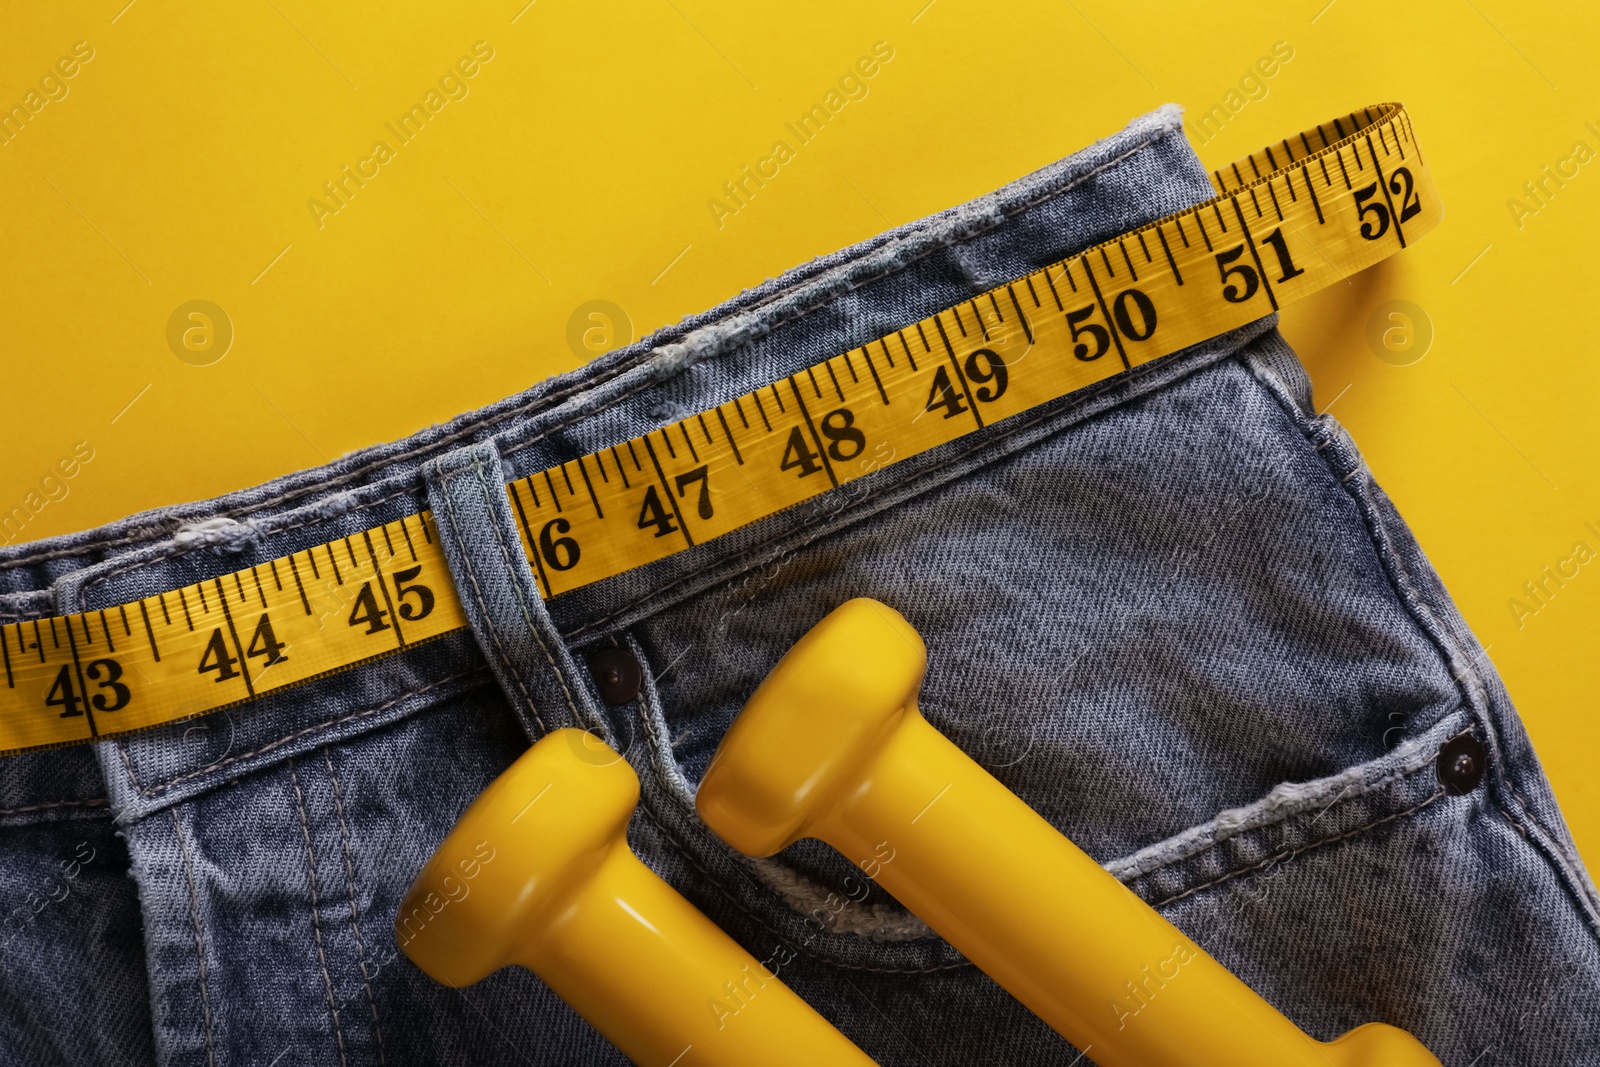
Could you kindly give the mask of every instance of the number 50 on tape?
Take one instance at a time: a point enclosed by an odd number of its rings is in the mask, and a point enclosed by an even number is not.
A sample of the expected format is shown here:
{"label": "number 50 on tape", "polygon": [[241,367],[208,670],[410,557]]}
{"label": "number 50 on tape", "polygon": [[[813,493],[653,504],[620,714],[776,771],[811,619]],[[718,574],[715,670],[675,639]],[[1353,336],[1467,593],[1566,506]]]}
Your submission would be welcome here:
{"label": "number 50 on tape", "polygon": [[[1214,199],[1127,233],[690,417],[507,485],[526,556],[548,598],[710,541],[865,475],[1265,316],[1404,248],[1438,223],[1442,207],[1406,112],[1399,104],[1379,104],[1284,139],[1213,173]],[[242,703],[466,627],[431,515],[426,512],[233,572],[104,610],[0,625],[0,753],[92,741]]]}

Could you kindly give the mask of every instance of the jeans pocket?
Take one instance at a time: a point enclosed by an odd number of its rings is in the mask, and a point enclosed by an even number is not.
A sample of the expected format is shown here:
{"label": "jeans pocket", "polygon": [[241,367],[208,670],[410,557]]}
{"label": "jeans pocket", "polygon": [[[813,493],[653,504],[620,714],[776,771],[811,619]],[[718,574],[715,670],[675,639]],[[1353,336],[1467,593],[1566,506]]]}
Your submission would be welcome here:
{"label": "jeans pocket", "polygon": [[631,646],[648,669],[636,737],[650,757],[645,805],[720,892],[796,937],[809,932],[816,951],[847,964],[904,967],[949,967],[957,958],[878,889],[860,889],[859,857],[842,858],[814,842],[800,842],[769,862],[733,861],[692,815],[693,790],[735,713],[780,656],[831,609],[853,596],[872,596],[905,614],[929,647],[920,707],[933,724],[1093,857],[1109,863],[1257,799],[1280,782],[1314,780],[1366,763],[1459,707],[1458,686],[1397,595],[1346,484],[1242,360],[1224,360],[1085,416],[1062,410],[1023,446],[997,435],[958,457],[960,476],[911,488],[927,471],[917,467],[797,537],[754,546],[717,583],[631,619],[607,637]]}
{"label": "jeans pocket", "polygon": [[[1515,775],[1483,742],[1486,727],[1464,706],[1378,758],[1316,780],[1280,784],[1258,799],[1108,864],[1109,869],[1309,1034],[1328,1041],[1365,1022],[1382,1021],[1407,1029],[1445,1063],[1591,1063],[1596,1050],[1592,1021],[1600,1010],[1600,952],[1580,906],[1503,798]],[[1134,987],[1120,1005],[1133,1019],[1162,989]]]}

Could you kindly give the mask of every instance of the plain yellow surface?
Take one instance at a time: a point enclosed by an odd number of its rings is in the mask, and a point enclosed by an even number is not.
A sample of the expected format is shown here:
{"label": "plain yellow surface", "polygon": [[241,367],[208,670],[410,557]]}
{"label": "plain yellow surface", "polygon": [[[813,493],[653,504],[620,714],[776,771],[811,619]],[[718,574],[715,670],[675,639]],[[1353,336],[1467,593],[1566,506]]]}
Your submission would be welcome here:
{"label": "plain yellow surface", "polygon": [[[209,7],[151,0],[34,5],[8,13],[0,52],[0,289],[5,425],[0,511],[38,503],[16,541],[92,527],[148,507],[217,495],[412,432],[576,366],[591,353],[708,307],[795,264],[982,193],[1064,155],[1168,100],[1198,113],[1236,105],[1199,153],[1213,167],[1350,108],[1386,99],[1406,103],[1446,203],[1445,222],[1412,250],[1285,313],[1283,329],[1313,372],[1318,399],[1348,426],[1507,680],[1585,855],[1600,856],[1600,793],[1591,773],[1600,736],[1590,710],[1600,671],[1592,640],[1600,610],[1593,249],[1600,236],[1600,88],[1590,16],[1578,7],[1486,0],[1409,4],[1340,0],[1233,8],[1195,3],[982,5],[966,0],[812,4],[790,8],[684,0],[589,5],[553,0],[386,6],[259,0]],[[832,90],[848,103],[735,212],[707,206]],[[1432,346],[1418,362],[1379,359],[1367,338],[1374,313],[1388,300],[1410,300],[1432,322]],[[893,52],[871,78],[840,85],[879,41]],[[1280,40],[1293,52],[1270,79],[1248,80]],[[597,299],[625,309],[626,322],[587,317]],[[426,120],[403,139],[392,131],[416,104]]]}

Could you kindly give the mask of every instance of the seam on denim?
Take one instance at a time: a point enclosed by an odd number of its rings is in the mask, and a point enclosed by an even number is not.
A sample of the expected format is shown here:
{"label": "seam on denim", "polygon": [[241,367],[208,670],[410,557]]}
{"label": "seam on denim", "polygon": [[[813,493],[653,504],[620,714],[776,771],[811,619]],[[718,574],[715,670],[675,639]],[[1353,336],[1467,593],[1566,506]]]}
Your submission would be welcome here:
{"label": "seam on denim", "polygon": [[[213,546],[202,544],[179,546],[169,540],[167,546],[169,550],[153,557],[137,559],[88,579],[79,590],[79,610],[87,610],[87,595],[90,589],[122,574],[197,552],[213,550]],[[417,490],[415,475],[407,475],[405,487],[351,508],[346,514],[365,511],[401,496],[414,495]],[[313,515],[285,525],[259,531],[262,536],[277,536],[296,529],[331,521],[338,516]]]}
{"label": "seam on denim", "polygon": [[[1447,653],[1444,664],[1466,702],[1477,711],[1476,718],[1492,741],[1494,752],[1505,752],[1505,743],[1489,706],[1494,698],[1477,665],[1483,651],[1469,657],[1451,628],[1439,619],[1422,595],[1399,552],[1392,545],[1376,500],[1370,498],[1368,488],[1363,484],[1357,504],[1387,571],[1393,571],[1393,581],[1402,595],[1402,602],[1423,618],[1423,629],[1433,643]],[[1545,853],[1560,867],[1571,891],[1584,884],[1583,874],[1573,868],[1565,850],[1533,814],[1531,805],[1498,759],[1491,761],[1489,792],[1496,806],[1530,846]],[[1577,891],[1596,935],[1600,937],[1600,914],[1595,914],[1593,901],[1583,892]],[[1453,668],[1455,663],[1462,664],[1460,671]],[[1499,794],[1503,789],[1510,802]]]}
{"label": "seam on denim", "polygon": [[[672,754],[670,740],[660,732],[651,703],[659,704],[659,690],[651,671],[637,699],[641,723],[646,734],[651,775],[667,794],[669,800],[690,822],[705,826],[691,802],[687,803],[670,778],[674,770],[687,783]],[[901,936],[873,937],[856,929],[844,930],[830,929],[829,933],[853,934],[865,941],[882,944],[924,942],[938,938],[921,919],[902,909],[898,912],[886,912],[880,904],[873,909],[874,916],[899,921]],[[784,887],[767,882],[759,873],[769,861],[742,856],[723,845],[743,875],[763,891],[778,898],[784,906],[801,915],[808,914],[795,902],[806,903],[803,890],[788,894]],[[801,886],[816,886],[812,881],[799,873],[771,864]],[[643,667],[648,668],[648,659],[631,635],[625,635],[631,650]],[[745,908],[745,912],[775,935],[779,933],[771,923]],[[662,826],[674,846],[687,857],[688,849]],[[696,868],[709,879],[717,879],[696,858],[690,857]],[[817,885],[813,899],[819,904],[826,902],[821,887]],[[884,920],[879,927],[893,930],[892,923]]]}
{"label": "seam on denim", "polygon": [[370,1011],[380,1067],[386,1063],[385,1049],[376,1004],[366,966],[366,955],[355,891],[355,875],[350,840],[350,831],[342,800],[342,792],[328,746],[324,745],[322,752],[328,769],[340,831],[340,837],[344,860],[351,926],[354,934],[363,987]]}
{"label": "seam on denim", "polygon": [[107,807],[110,801],[106,798],[91,798],[78,800],[67,800],[44,802],[10,808],[0,808],[0,816],[25,813],[40,810],[70,807]]}
{"label": "seam on denim", "polygon": [[341,1067],[348,1067],[348,1057],[331,976],[328,967],[320,925],[317,880],[308,820],[302,791],[291,759],[287,766],[293,789],[305,846],[305,856],[315,945],[330,1010],[333,1028],[335,1033]]}
{"label": "seam on denim", "polygon": [[[555,391],[481,422],[473,423],[456,433],[397,455],[377,458],[370,463],[313,487],[288,490],[239,510],[227,512],[226,517],[249,516],[286,501],[307,497],[349,482],[377,468],[427,454],[479,431],[492,436],[495,428],[537,407],[555,407],[584,392],[596,390],[646,364],[662,345],[642,351],[634,360],[620,363],[593,381],[577,382],[564,391]],[[823,300],[763,325],[769,332],[837,302],[849,290],[893,276],[941,249],[960,246],[988,233],[1024,211],[1075,188],[1094,177],[1121,164],[1166,139],[1177,127],[1160,127],[1153,135],[1135,143],[1128,151],[1032,199],[1000,212],[998,217],[959,236],[933,238],[935,243],[920,253],[889,265],[879,273],[851,279],[847,290],[832,292]],[[118,539],[9,560],[0,560],[0,571],[90,552],[148,539],[146,532]],[[525,440],[508,442],[507,456],[540,441],[593,413],[581,411]],[[673,374],[652,380],[610,401],[616,403],[646,389],[660,385],[691,365],[686,363]],[[683,334],[684,338],[715,323],[705,323]],[[799,283],[803,286],[818,284],[823,275]],[[890,246],[869,250],[874,254]],[[754,308],[733,313],[749,314]],[[368,508],[382,500],[361,505]],[[203,546],[183,550],[192,552]]]}
{"label": "seam on denim", "polygon": [[182,775],[152,785],[146,790],[134,775],[124,747],[119,745],[136,791],[141,798],[149,799],[183,782],[199,777],[240,761],[265,753],[306,735],[380,713],[397,704],[430,691],[482,673],[478,670],[469,670],[439,680],[409,691],[379,705],[301,729],[251,750],[190,771]]}
{"label": "seam on denim", "polygon": [[[1468,707],[1472,707],[1495,752],[1503,752],[1506,746],[1491,707],[1496,700],[1478,667],[1483,650],[1469,656],[1452,629],[1439,619],[1417,586],[1404,560],[1391,542],[1379,502],[1372,497],[1368,478],[1349,490],[1378,557],[1399,598],[1432,644],[1443,654],[1443,664]],[[1561,871],[1568,889],[1581,903],[1593,933],[1600,938],[1600,912],[1596,912],[1596,903],[1585,889],[1589,882],[1557,838],[1532,813],[1532,806],[1497,760],[1491,760],[1489,793],[1495,805],[1529,845],[1544,853]],[[1360,464],[1354,473],[1366,470],[1365,460],[1347,431],[1340,437],[1330,430],[1328,440],[1339,445]],[[1340,424],[1332,416],[1320,416],[1336,426]],[[1291,412],[1291,418],[1299,425],[1306,422]],[[1300,426],[1309,437],[1309,423]],[[1277,391],[1269,386],[1267,391],[1276,398]],[[1533,825],[1536,832],[1530,831],[1524,820]]]}
{"label": "seam on denim", "polygon": [[[1003,214],[1001,219],[958,239],[936,245],[877,274],[859,280],[863,284],[878,281],[897,273],[938,250],[967,242],[991,230],[1018,213],[1056,195],[1069,191],[1087,179],[1123,163],[1134,155],[1163,139],[1170,130],[1166,130],[1152,139],[1139,143],[1133,150],[1097,168],[1077,177],[1074,181],[1024,204],[1007,214]],[[511,433],[505,437],[503,454],[507,459],[525,448],[531,447],[591,416],[593,412],[589,410],[579,410],[560,421],[543,428],[531,437],[519,440]],[[204,544],[183,548],[174,546],[172,551],[150,559],[143,559],[91,579],[81,588],[80,607],[86,604],[88,589],[120,574],[210,547]],[[825,299],[764,325],[768,331],[787,325],[838,301],[844,293],[835,291]],[[660,378],[651,378],[609,400],[608,406],[614,405],[660,385],[681,373],[686,366],[673,374]],[[393,463],[432,449],[431,445],[374,464],[352,475],[328,481],[317,487],[323,490],[340,484],[382,462]],[[278,535],[288,531],[328,520],[327,516],[318,515],[286,526],[263,531],[263,535]],[[260,502],[247,511],[230,513],[228,517],[253,514],[269,506],[294,498],[297,494],[287,493]],[[367,510],[379,504],[414,491],[412,487],[402,489],[352,508],[352,512]],[[537,401],[501,415],[477,428],[491,427],[540,404]],[[642,365],[642,359],[639,364],[635,364],[592,384],[596,387],[607,384],[634,366]],[[458,440],[464,434],[458,434],[435,443],[441,445]],[[0,561],[0,571],[9,566],[19,565],[17,561]],[[1100,395],[1107,390],[1098,390],[1084,399]],[[559,399],[564,400],[572,396],[570,392]],[[98,547],[109,547],[111,543],[105,543]],[[299,496],[310,495],[308,490]],[[415,476],[407,476],[408,483]],[[131,537],[135,542],[142,537]],[[643,355],[647,355],[657,350],[653,349]]]}
{"label": "seam on denim", "polygon": [[119,739],[113,738],[110,742],[119,754],[126,774],[136,793],[142,797],[147,795],[135,769],[132,763],[127,745]]}
{"label": "seam on denim", "polygon": [[[1145,392],[1134,393],[1089,416],[1083,416],[1080,408],[1119,388],[1143,381],[1155,372],[1139,375],[1141,368],[1156,365],[1152,362],[1128,372],[1056,409],[1039,413],[1010,427],[1003,423],[994,424],[995,434],[967,443],[958,451],[952,452],[943,462],[916,473],[905,474],[891,483],[895,489],[908,488],[920,494],[959,477],[947,471],[951,465],[976,453],[1005,442],[1040,423],[1058,417],[1069,416],[1055,432],[1063,432],[1150,394]],[[747,548],[737,556],[722,556],[707,560],[706,565],[651,590],[645,599],[574,628],[566,635],[572,639],[606,628],[618,618],[647,604],[660,600],[677,587],[692,582],[733,559],[751,559],[745,570],[759,563],[771,547],[791,534],[795,530],[777,530],[767,539]],[[876,512],[850,514],[850,509],[836,513],[835,518],[850,515],[840,521],[814,528],[812,536],[797,542],[794,549],[803,548]],[[1196,373],[1236,354],[1236,349],[1212,354],[1212,358],[1189,369],[1188,373]],[[1240,348],[1254,341],[1253,337],[1239,343]],[[994,456],[994,463],[1006,458],[1007,454]],[[933,484],[917,489],[924,481]],[[1161,387],[1172,386],[1176,378]]]}
{"label": "seam on denim", "polygon": [[[664,824],[648,802],[641,802],[639,809],[645,817],[689,863],[715,891],[747,917],[791,947],[810,958],[834,967],[871,973],[908,975],[930,973],[972,966],[971,962],[964,959],[949,963],[920,967],[877,967],[817,954],[805,944],[795,945],[767,919],[753,910],[735,895],[720,876],[709,870],[694,852],[683,844],[668,826]],[[770,893],[771,889],[758,881],[741,865],[735,865],[762,891]]]}
{"label": "seam on denim", "polygon": [[1164,907],[1192,894],[1270,865],[1302,854],[1313,849],[1344,840],[1422,810],[1447,794],[1441,785],[1423,800],[1412,806],[1385,816],[1345,832],[1323,838],[1294,849],[1284,851],[1249,867],[1235,870],[1210,881],[1154,902],[1151,907]]}
{"label": "seam on denim", "polygon": [[[563,693],[574,724],[586,722],[586,717],[579,712],[566,678],[534,620],[521,583],[513,578],[512,589],[526,626],[538,644]],[[519,550],[513,557],[504,538],[500,524],[492,519],[488,524],[508,573],[515,575],[518,562],[525,571],[528,563]],[[474,454],[472,468],[480,489],[493,508],[496,491],[504,498],[506,491],[504,485],[493,486],[486,477],[480,457]],[[548,731],[541,718],[541,729]]]}
{"label": "seam on denim", "polygon": [[[650,672],[636,699],[650,757],[649,761],[652,775],[663,788],[670,804],[692,823],[704,826],[690,796],[694,790],[674,755],[670,736],[664,732],[664,710],[660,706],[660,692]],[[789,871],[767,858],[748,857],[724,846],[724,851],[759,884],[781,901],[784,906],[801,915],[810,914],[807,905],[820,905],[827,900],[821,889],[798,872]],[[643,668],[650,662],[631,635],[626,635],[632,652]],[[790,885],[777,884],[767,878],[768,873],[783,874]]]}
{"label": "seam on denim", "polygon": [[[1542,853],[1560,870],[1564,887],[1579,903],[1592,936],[1600,943],[1600,914],[1595,911],[1595,903],[1585,889],[1590,884],[1581,867],[1561,844],[1559,838],[1546,829],[1540,821],[1530,813],[1531,806],[1497,760],[1490,760],[1488,793],[1497,807],[1532,849]],[[1483,715],[1484,725],[1497,750],[1504,751],[1504,743],[1490,715]],[[1500,794],[1502,789],[1509,794],[1512,801],[1532,828],[1525,826]]]}
{"label": "seam on denim", "polygon": [[52,587],[11,591],[0,594],[0,602],[6,605],[5,621],[18,622],[42,616],[37,613],[40,609],[23,606],[31,604],[43,605],[42,611],[56,610],[56,596]]}
{"label": "seam on denim", "polygon": [[[821,300],[761,323],[761,327],[767,334],[838,302],[846,293],[897,274],[938,251],[966,243],[993,230],[1016,215],[1045,201],[1069,191],[1107,170],[1113,169],[1166,137],[1173,130],[1165,128],[1153,137],[1137,143],[1127,152],[1074,178],[1070,182],[1001,213],[999,217],[958,238],[946,240],[935,237],[932,245],[917,254],[896,260],[877,273],[848,278],[848,286],[831,291]],[[723,353],[707,356],[703,355],[680,365],[671,374],[645,382],[638,387],[613,399],[613,404],[674,378],[690,366],[706,358],[716,358]],[[514,455],[517,451],[543,440],[553,428],[528,441],[508,440],[505,455]],[[718,324],[708,323],[684,336],[691,336],[695,332]],[[753,315],[755,309],[748,309],[738,314]],[[559,427],[565,429],[576,417]],[[813,279],[806,284],[815,284],[819,279]]]}
{"label": "seam on denim", "polygon": [[[1462,652],[1419,591],[1380,524],[1376,504],[1366,483],[1371,478],[1366,462],[1347,431],[1341,436],[1338,431],[1342,429],[1335,418],[1325,412],[1313,417],[1338,429],[1328,429],[1326,425],[1316,425],[1271,383],[1264,381],[1254,361],[1246,359],[1245,364],[1249,374],[1287,415],[1291,423],[1314,448],[1314,452],[1352,500],[1380,566],[1398,600],[1429,642],[1441,656],[1441,665],[1452,679],[1465,707],[1473,709],[1475,719],[1498,740],[1498,735],[1478,697],[1487,690],[1479,679],[1476,692],[1452,666],[1462,658]],[[1356,467],[1341,477],[1333,460],[1322,447],[1315,447],[1318,435],[1337,452],[1348,452]],[[1369,475],[1353,487],[1348,483],[1359,475]]]}
{"label": "seam on denim", "polygon": [[207,1064],[216,1067],[216,1056],[212,1026],[212,1017],[209,1002],[207,971],[204,943],[199,913],[198,898],[191,859],[183,834],[183,830],[176,809],[169,809],[187,881],[190,900],[190,917],[195,936],[198,976],[202,1005],[202,1014],[207,1051]]}
{"label": "seam on denim", "polygon": [[[533,715],[540,728],[541,736],[549,732],[531,695],[517,665],[511,661],[490,618],[490,614],[482,593],[470,553],[462,551],[461,558],[471,586],[473,596],[484,619],[498,659],[511,676],[526,705]],[[450,527],[458,546],[465,540],[457,517],[449,482],[465,473],[463,467],[446,474],[441,463],[436,461],[435,468],[441,478],[445,506]]]}
{"label": "seam on denim", "polygon": [[[9,593],[0,593],[0,600],[10,601],[17,600],[36,600],[43,604],[43,611],[59,611],[56,607],[56,599],[50,589],[19,589]],[[30,614],[25,611],[11,611],[0,611],[0,625],[9,622],[26,622],[30,619],[45,619],[49,614]]]}
{"label": "seam on denim", "polygon": [[[1365,460],[1347,431],[1341,436],[1306,417],[1270,381],[1264,381],[1253,360],[1244,361],[1252,378],[1285,410],[1290,421],[1308,441],[1322,434],[1335,452],[1349,451],[1358,467],[1338,482],[1351,497],[1382,569],[1402,605],[1437,652],[1465,706],[1473,710],[1474,718],[1484,731],[1493,753],[1504,752],[1506,747],[1491,708],[1494,698],[1476,666],[1482,650],[1469,658],[1421,594],[1382,525],[1378,501],[1372,498],[1366,479],[1350,487],[1349,478],[1366,470]],[[1530,813],[1531,806],[1504,771],[1499,758],[1489,759],[1487,792],[1494,805],[1530,846],[1541,853],[1559,870],[1563,886],[1578,902],[1593,936],[1600,941],[1600,912],[1585,887],[1588,881],[1549,832]],[[1326,451],[1314,449],[1332,476],[1338,473]],[[1314,417],[1342,430],[1336,419],[1325,413]],[[1539,833],[1531,833],[1522,820],[1532,823]],[[1460,672],[1453,666],[1464,661]],[[1467,683],[1469,674],[1477,688]]]}
{"label": "seam on denim", "polygon": [[[1206,822],[1182,831],[1168,842],[1178,840],[1199,829],[1217,824],[1224,816],[1263,809],[1272,817],[1220,829],[1215,836],[1194,842],[1187,850],[1167,856],[1148,868],[1130,870],[1124,880],[1136,880],[1188,861],[1236,838],[1281,825],[1309,812],[1310,805],[1293,809],[1264,807],[1274,794],[1270,790],[1264,797],[1242,808],[1227,809]],[[1406,754],[1406,759],[1415,759],[1416,763],[1409,767],[1402,765],[1375,779],[1345,784],[1311,824],[1336,805],[1368,797],[1400,782],[1431,770],[1435,764],[1437,747],[1418,738],[1405,744],[1415,745],[1414,751]],[[1165,842],[1158,842],[1125,857],[1120,857],[1103,866],[1122,879],[1115,868],[1162,847]],[[1312,804],[1319,802],[1345,774],[1363,769],[1368,763],[1319,781],[1326,783],[1322,795],[1314,798]],[[1471,732],[1470,728],[1454,733],[1439,745]]]}

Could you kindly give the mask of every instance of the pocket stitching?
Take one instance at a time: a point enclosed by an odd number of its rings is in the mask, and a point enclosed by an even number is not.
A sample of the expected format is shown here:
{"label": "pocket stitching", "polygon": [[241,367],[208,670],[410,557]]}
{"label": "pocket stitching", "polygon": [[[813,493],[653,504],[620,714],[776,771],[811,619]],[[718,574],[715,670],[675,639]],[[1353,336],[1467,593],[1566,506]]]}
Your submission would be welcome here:
{"label": "pocket stitching", "polygon": [[[1353,837],[1400,818],[1420,811],[1447,794],[1442,785],[1420,802],[1398,812],[1394,812],[1351,830],[1321,839],[1296,848],[1279,852],[1256,864],[1230,872],[1212,880],[1150,903],[1152,907],[1160,908],[1190,895],[1280,862],[1287,861],[1313,849]],[[1183,860],[1175,858],[1171,863],[1156,868],[1141,877],[1167,869]],[[1352,798],[1364,795],[1355,793]]]}

